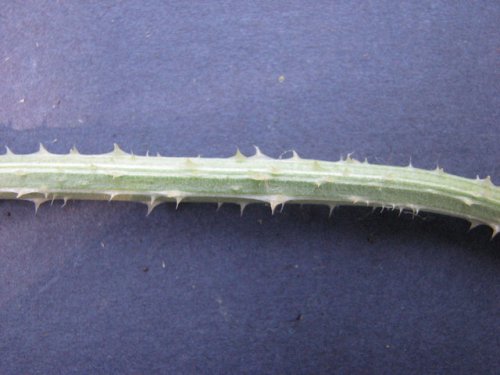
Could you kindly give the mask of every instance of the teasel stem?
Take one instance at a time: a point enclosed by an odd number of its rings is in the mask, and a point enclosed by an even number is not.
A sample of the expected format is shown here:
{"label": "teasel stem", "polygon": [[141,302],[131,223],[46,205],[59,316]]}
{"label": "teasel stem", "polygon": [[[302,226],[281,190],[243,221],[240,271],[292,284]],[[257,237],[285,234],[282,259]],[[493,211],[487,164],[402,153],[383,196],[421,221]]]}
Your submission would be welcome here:
{"label": "teasel stem", "polygon": [[20,199],[33,201],[36,211],[43,202],[58,200],[108,200],[141,202],[146,205],[148,214],[161,203],[172,201],[178,206],[181,202],[216,202],[219,208],[223,203],[240,204],[242,214],[247,204],[262,202],[269,205],[273,214],[278,206],[290,203],[328,205],[331,213],[337,205],[354,205],[387,208],[415,213],[422,211],[443,214],[467,220],[471,223],[471,228],[483,224],[492,228],[492,238],[500,232],[500,188],[492,183],[490,177],[470,179],[446,173],[441,168],[426,170],[410,166],[402,167],[372,164],[355,160],[350,156],[335,162],[300,158],[296,152],[288,159],[274,159],[264,155],[257,147],[254,156],[245,156],[238,150],[234,156],[227,158],[140,156],[124,152],[116,144],[112,152],[98,155],[83,155],[74,148],[67,154],[52,154],[41,145],[39,151],[32,154],[18,155],[8,149],[4,155],[0,155],[0,199]]}

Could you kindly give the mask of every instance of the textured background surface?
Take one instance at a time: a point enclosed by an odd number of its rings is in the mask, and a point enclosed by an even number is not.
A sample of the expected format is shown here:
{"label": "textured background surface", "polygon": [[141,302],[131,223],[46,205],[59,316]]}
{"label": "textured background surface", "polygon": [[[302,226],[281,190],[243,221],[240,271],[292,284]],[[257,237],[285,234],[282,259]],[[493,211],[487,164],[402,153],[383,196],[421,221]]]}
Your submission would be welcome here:
{"label": "textured background surface", "polygon": [[[35,217],[31,203],[2,201],[0,205],[0,373],[229,373],[473,373],[493,373],[499,364],[500,238],[489,241],[490,229],[481,227],[467,234],[467,222],[435,216],[412,217],[342,208],[328,221],[326,207],[289,207],[273,217],[265,206],[250,206],[240,219],[238,206],[225,206],[216,214],[214,205],[162,205],[147,219],[145,206],[121,203],[73,202],[64,207],[45,205]],[[248,154],[255,143],[274,158],[293,147],[304,157],[335,160],[349,152],[376,163],[407,164],[411,156],[414,166],[433,168],[438,162],[445,170],[468,177],[491,175],[494,183],[500,184],[500,85],[499,72],[500,8],[497,1],[332,2],[244,1],[147,3],[87,4],[80,2],[30,1],[19,5],[5,1],[0,10],[0,145],[8,145],[16,152],[33,152],[41,141],[53,152],[66,152],[74,143],[84,153],[110,151],[114,142],[136,153],[154,152],[184,156],[230,156],[238,146]]]}

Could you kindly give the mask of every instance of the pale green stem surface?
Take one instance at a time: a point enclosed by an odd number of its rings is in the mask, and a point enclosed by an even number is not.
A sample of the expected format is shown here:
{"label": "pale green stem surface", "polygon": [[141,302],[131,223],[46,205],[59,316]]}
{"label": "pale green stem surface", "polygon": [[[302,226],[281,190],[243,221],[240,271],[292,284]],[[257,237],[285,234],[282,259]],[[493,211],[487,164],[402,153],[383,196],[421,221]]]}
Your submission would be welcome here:
{"label": "pale green stem surface", "polygon": [[326,204],[332,209],[338,205],[357,205],[407,210],[417,213],[421,210],[462,218],[471,222],[471,227],[481,224],[491,226],[494,237],[500,230],[500,188],[492,184],[491,179],[469,179],[449,174],[440,169],[430,171],[411,167],[397,167],[362,163],[350,158],[336,162],[303,159],[294,154],[290,159],[272,159],[257,151],[254,156],[247,157],[238,152],[235,156],[228,158],[191,158],[138,156],[125,153],[116,146],[113,152],[99,155],[83,155],[74,149],[67,155],[51,154],[42,147],[38,153],[17,156],[8,150],[6,154],[0,156],[0,199],[22,199],[34,201],[36,209],[43,202],[61,199],[138,201],[148,205],[148,213],[157,205],[166,201],[185,202],[229,202],[239,204],[242,210],[248,203],[264,202],[269,204],[273,213],[275,208],[286,203]]}

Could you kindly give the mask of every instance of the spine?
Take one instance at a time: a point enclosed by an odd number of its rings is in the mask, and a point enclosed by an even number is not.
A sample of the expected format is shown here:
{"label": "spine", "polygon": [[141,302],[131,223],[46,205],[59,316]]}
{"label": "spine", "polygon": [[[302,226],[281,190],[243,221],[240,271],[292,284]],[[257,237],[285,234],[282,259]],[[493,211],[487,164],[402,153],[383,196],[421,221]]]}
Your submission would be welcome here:
{"label": "spine", "polygon": [[306,159],[301,158],[294,152],[292,157],[287,159],[273,159],[263,155],[257,147],[255,155],[248,157],[238,152],[230,158],[191,158],[152,156],[139,156],[126,153],[116,145],[112,152],[98,155],[82,155],[74,147],[67,155],[51,154],[42,145],[37,153],[18,155],[7,149],[6,154],[0,156],[0,199],[21,199],[33,201],[36,209],[44,202],[56,200],[113,200],[141,202],[147,205],[148,214],[159,204],[173,200],[178,205],[182,202],[199,202],[234,203],[240,205],[242,214],[246,204],[260,202],[267,203],[273,213],[276,208],[288,203],[324,204],[330,207],[330,214],[337,205],[358,205],[411,211],[416,214],[420,211],[432,212],[467,219],[471,224],[471,228],[483,224],[492,228],[494,237],[500,230],[500,188],[492,183],[490,177],[469,179],[445,173],[443,169],[425,170],[410,166],[400,167],[371,164],[357,161],[349,156],[345,159],[335,162]]}

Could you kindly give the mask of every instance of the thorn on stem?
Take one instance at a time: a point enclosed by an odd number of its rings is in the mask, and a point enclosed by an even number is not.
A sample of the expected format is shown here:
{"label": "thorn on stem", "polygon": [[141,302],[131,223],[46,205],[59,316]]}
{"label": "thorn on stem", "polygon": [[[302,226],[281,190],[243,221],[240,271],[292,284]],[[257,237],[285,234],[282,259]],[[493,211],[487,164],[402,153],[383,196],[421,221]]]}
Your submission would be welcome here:
{"label": "thorn on stem", "polygon": [[181,202],[183,198],[184,197],[178,196],[175,198],[176,202],[176,210],[178,209],[179,205]]}
{"label": "thorn on stem", "polygon": [[39,149],[38,154],[50,154],[41,142],[39,145]]}
{"label": "thorn on stem", "polygon": [[295,150],[292,150],[292,155],[291,159],[296,160],[300,160],[302,159],[299,155]]}
{"label": "thorn on stem", "polygon": [[258,146],[254,145],[255,150],[255,154],[251,157],[253,158],[260,159],[269,159],[271,158],[263,153],[262,152]]}
{"label": "thorn on stem", "polygon": [[117,143],[114,143],[113,146],[113,151],[111,153],[116,156],[127,155],[127,153],[122,150]]}
{"label": "thorn on stem", "polygon": [[35,215],[36,215],[40,206],[48,200],[44,198],[32,198],[34,199],[29,199],[34,203],[35,209]]}
{"label": "thorn on stem", "polygon": [[236,153],[231,157],[234,159],[238,161],[242,161],[246,159],[247,157],[243,154],[241,152],[238,147],[236,151]]}
{"label": "thorn on stem", "polygon": [[248,202],[243,202],[239,204],[240,206],[240,217],[242,217],[244,212],[244,210],[248,204]]}
{"label": "thorn on stem", "polygon": [[157,201],[157,197],[153,195],[150,200],[150,201],[146,203],[147,207],[147,212],[146,216],[149,216],[156,206],[162,202],[160,202]]}
{"label": "thorn on stem", "polygon": [[499,232],[500,234],[500,225],[498,224],[494,225],[496,224],[491,224],[488,226],[490,226],[492,230],[491,241]]}
{"label": "thorn on stem", "polygon": [[333,214],[333,212],[336,206],[333,204],[328,205],[329,207],[329,213],[328,217],[331,218]]}

